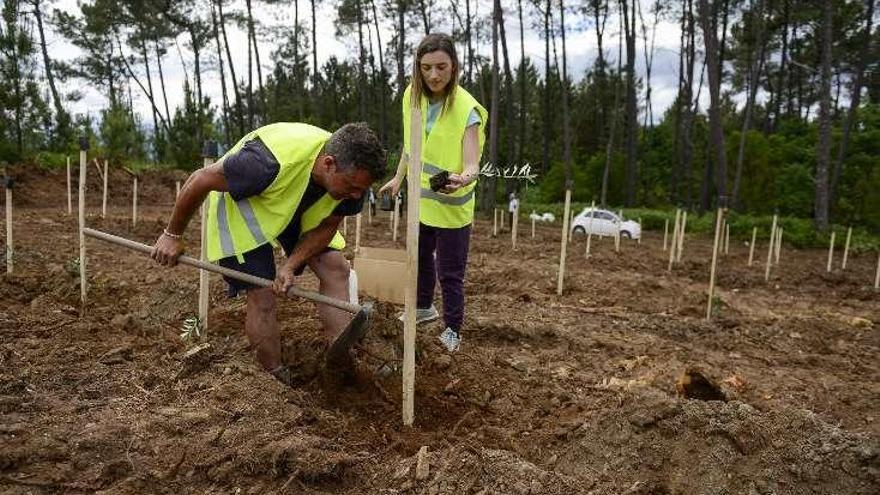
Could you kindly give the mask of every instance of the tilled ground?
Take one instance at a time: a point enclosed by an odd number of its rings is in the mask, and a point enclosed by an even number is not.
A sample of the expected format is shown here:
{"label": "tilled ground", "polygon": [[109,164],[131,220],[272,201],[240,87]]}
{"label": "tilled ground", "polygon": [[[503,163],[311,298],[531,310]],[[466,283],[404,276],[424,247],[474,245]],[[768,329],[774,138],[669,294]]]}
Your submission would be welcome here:
{"label": "tilled ground", "polygon": [[[880,492],[880,295],[871,288],[876,254],[851,255],[846,272],[825,273],[825,252],[785,249],[769,283],[764,282],[765,251],[747,268],[748,246],[732,241],[730,254],[719,261],[717,315],[710,323],[704,320],[711,240],[688,236],[683,261],[668,274],[661,234],[648,232],[641,245],[625,240],[619,255],[610,240],[593,238],[593,257],[585,259],[583,238],[570,243],[565,295],[555,295],[560,226],[539,226],[535,240],[523,223],[517,251],[511,250],[509,233],[492,239],[490,222],[479,221],[472,237],[466,291],[468,303],[462,351],[449,357],[436,342],[439,322],[418,330],[415,427],[401,425],[400,325],[395,319],[398,309],[383,303],[358,359],[356,378],[343,384],[321,371],[322,334],[313,304],[297,300],[279,304],[286,359],[299,371],[297,387],[285,387],[258,368],[243,334],[244,301],[226,299],[221,279],[213,277],[207,346],[196,353],[178,337],[184,320],[197,312],[197,273],[189,268],[162,269],[141,255],[89,239],[89,298],[83,309],[79,302],[76,219],[67,215],[62,178],[42,177],[50,193],[23,195],[15,214],[16,272],[0,280],[0,484],[5,493],[191,493],[293,493],[802,494],[874,494]],[[107,219],[90,199],[88,225],[148,243],[154,242],[169,211],[175,180],[164,175],[146,184],[138,225],[132,227],[127,189],[112,195]],[[681,397],[676,384],[684,370],[698,370],[719,385],[728,401],[706,401]],[[387,213],[364,227],[364,245],[392,247]],[[428,478],[416,479],[416,452],[427,445]],[[195,246],[196,223],[187,238]]]}

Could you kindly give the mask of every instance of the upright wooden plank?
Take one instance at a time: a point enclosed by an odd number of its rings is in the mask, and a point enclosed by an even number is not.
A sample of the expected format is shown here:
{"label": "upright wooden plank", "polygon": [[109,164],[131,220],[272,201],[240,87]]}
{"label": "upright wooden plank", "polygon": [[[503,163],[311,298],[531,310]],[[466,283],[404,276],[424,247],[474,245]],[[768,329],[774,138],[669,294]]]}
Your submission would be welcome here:
{"label": "upright wooden plank", "polygon": [[[208,331],[209,325],[208,319],[209,309],[210,273],[205,270],[200,270],[199,277],[199,294],[198,305],[199,319],[203,334]],[[204,202],[200,210],[201,219],[200,240],[200,260],[208,262],[206,245],[207,239],[207,206]],[[204,141],[202,153],[203,161],[203,167],[208,167],[213,163],[218,154],[218,144],[214,141]]]}
{"label": "upright wooden plank", "polygon": [[[535,225],[536,221],[535,217],[531,217],[531,238],[534,239],[535,237]],[[534,212],[533,210],[533,214],[535,214]]]}
{"label": "upright wooden plank", "polygon": [[[399,197],[395,195],[394,206],[394,210],[392,214],[392,240],[396,243],[398,235],[400,215],[399,211],[400,203]],[[409,179],[407,183],[411,182]]]}
{"label": "upright wooden plank", "polygon": [[83,231],[85,227],[85,203],[87,168],[87,151],[89,148],[89,142],[86,136],[80,137],[80,163],[79,176],[78,197],[79,231],[79,241],[80,255],[79,259],[81,302],[84,309],[87,298],[87,279],[86,272],[87,264],[85,238]]}
{"label": "upright wooden plank", "polygon": [[664,234],[663,241],[662,250],[664,253],[667,249],[667,244],[669,223],[669,219],[667,218],[664,223]]}
{"label": "upright wooden plank", "polygon": [[591,257],[591,243],[593,222],[595,210],[595,199],[591,203],[591,215],[588,221],[587,231],[587,238],[585,252],[586,257]]}
{"label": "upright wooden plank", "polygon": [[512,249],[515,250],[517,249],[517,236],[519,217],[519,206],[517,205],[512,215],[511,237],[512,245]]}
{"label": "upright wooden plank", "polygon": [[13,186],[11,178],[7,178],[5,186],[6,220],[6,270],[7,274],[12,274],[14,265],[14,249],[13,226]]}
{"label": "upright wooden plank", "polygon": [[747,266],[752,266],[754,256],[756,239],[757,227],[753,227],[753,231],[750,246],[750,250],[748,262]]}
{"label": "upright wooden plank", "polygon": [[668,265],[667,271],[671,273],[674,262],[676,258],[676,254],[678,243],[680,227],[681,217],[681,209],[676,209],[674,224],[669,254]]}
{"label": "upright wooden plank", "polygon": [[622,226],[623,217],[622,214],[622,210],[618,210],[618,221],[616,226],[614,239],[615,243],[615,252],[619,253],[620,249],[620,230]]}
{"label": "upright wooden plank", "polygon": [[[360,249],[361,225],[362,225],[362,213],[360,212],[356,215],[355,238],[355,253],[358,253]],[[367,209],[369,210],[369,205],[367,205]]]}
{"label": "upright wooden plank", "polygon": [[132,195],[132,225],[136,227],[137,221],[137,217],[138,213],[137,209],[138,201],[138,178],[135,174],[133,178]]}
{"label": "upright wooden plank", "polygon": [[681,222],[679,228],[679,233],[677,238],[676,257],[675,262],[680,263],[682,259],[684,243],[685,236],[687,223],[687,210],[682,210]]}
{"label": "upright wooden plank", "polygon": [[180,182],[179,180],[175,182],[175,188],[176,192],[175,193],[175,198],[179,197],[180,193]]}
{"label": "upright wooden plank", "polygon": [[721,239],[724,211],[722,208],[718,208],[716,215],[713,249],[710,271],[710,277],[708,289],[708,299],[707,304],[706,321],[711,320],[712,307],[714,294],[714,289],[716,274],[717,259],[719,250],[719,246]]}
{"label": "upright wooden plank", "polygon": [[852,232],[852,228],[851,225],[848,229],[847,234],[843,256],[841,266],[841,270],[845,270],[847,264]]}
{"label": "upright wooden plank", "polygon": [[108,168],[109,160],[104,159],[104,163],[103,174],[102,180],[103,179],[102,209],[102,218],[106,218],[107,205],[108,191]]}
{"label": "upright wooden plank", "polygon": [[66,157],[67,171],[66,177],[67,181],[67,197],[68,215],[72,215],[72,197],[71,174],[70,157],[68,156]]}
{"label": "upright wooden plank", "polygon": [[773,259],[774,247],[776,236],[776,232],[778,216],[774,214],[772,222],[770,238],[770,242],[768,248],[768,252],[767,259],[765,267],[765,281],[769,281],[771,267]]}
{"label": "upright wooden plank", "polygon": [[784,229],[781,225],[778,230],[777,239],[775,245],[775,264],[778,265],[780,260],[781,249]]}
{"label": "upright wooden plank", "polygon": [[878,257],[876,270],[875,274],[874,287],[875,290],[880,289],[880,252],[878,252]]}
{"label": "upright wooden plank", "polygon": [[836,233],[832,230],[829,244],[829,248],[827,262],[827,266],[826,271],[830,273],[832,269],[833,255],[834,248],[835,242],[835,237]]}
{"label": "upright wooden plank", "polygon": [[411,150],[408,174],[408,198],[407,233],[407,283],[405,299],[403,375],[403,421],[406,426],[412,426],[414,419],[415,348],[416,340],[417,275],[418,269],[419,215],[420,182],[418,179],[421,175],[422,123],[421,112],[419,108],[411,108]]}
{"label": "upright wooden plank", "polygon": [[571,194],[571,189],[567,186],[565,197],[564,211],[561,244],[560,258],[557,283],[557,295],[563,295],[564,277],[566,262],[566,252],[569,227]]}

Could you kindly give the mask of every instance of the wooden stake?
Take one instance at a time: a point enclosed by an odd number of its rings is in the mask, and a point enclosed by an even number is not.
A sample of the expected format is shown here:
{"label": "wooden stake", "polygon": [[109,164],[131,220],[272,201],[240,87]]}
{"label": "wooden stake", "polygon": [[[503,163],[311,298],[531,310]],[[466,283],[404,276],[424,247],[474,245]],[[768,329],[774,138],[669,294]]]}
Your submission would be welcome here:
{"label": "wooden stake", "polygon": [[103,178],[103,184],[102,207],[102,218],[106,218],[107,203],[108,193],[108,166],[109,160],[104,160]]}
{"label": "wooden stake", "polygon": [[595,199],[591,203],[591,210],[590,217],[588,221],[588,229],[586,247],[585,252],[585,256],[589,258],[591,255],[591,243],[593,220],[595,212]]}
{"label": "wooden stake", "polygon": [[392,236],[392,240],[396,243],[398,235],[399,217],[399,205],[400,201],[399,197],[395,197],[394,205],[394,209],[392,217],[392,228],[393,232]]}
{"label": "wooden stake", "polygon": [[11,179],[8,179],[5,187],[6,217],[6,274],[13,274],[13,266],[14,262],[13,257],[14,250],[13,229],[12,223],[13,221],[13,195]]}
{"label": "wooden stake", "polygon": [[[419,228],[419,208],[420,184],[418,180],[408,180],[407,252],[407,283],[405,295],[404,340],[403,373],[403,421],[406,426],[411,426],[414,421],[415,346],[416,342],[416,314]],[[408,176],[413,179],[421,176],[422,121],[420,108],[411,108],[411,149]]]}
{"label": "wooden stake", "polygon": [[669,222],[668,218],[666,219],[665,220],[664,226],[664,230],[663,245],[662,250],[664,253],[667,249],[667,245],[668,233]]}
{"label": "wooden stake", "polygon": [[132,225],[136,227],[137,219],[137,208],[138,186],[138,178],[136,174],[133,179],[132,210]]}
{"label": "wooden stake", "polygon": [[777,238],[774,248],[775,248],[775,264],[778,265],[780,261],[780,258],[782,242],[784,229],[780,226],[778,229]]}
{"label": "wooden stake", "polygon": [[708,291],[708,297],[706,317],[707,321],[711,320],[716,272],[717,260],[719,249],[719,245],[721,238],[721,229],[724,213],[723,208],[718,208],[716,216],[712,258],[710,272],[710,277]]}
{"label": "wooden stake", "polygon": [[[203,332],[205,335],[209,327],[210,283],[209,272],[205,270],[200,270],[199,279],[199,296],[198,303],[199,319],[201,323]],[[207,202],[204,202],[201,207],[201,212],[200,259],[204,262],[208,262],[207,253],[207,238],[208,230],[207,219],[208,209]],[[203,168],[210,166],[218,154],[218,147],[216,142],[212,141],[204,141],[202,153],[203,161]]]}
{"label": "wooden stake", "polygon": [[768,247],[768,251],[767,260],[765,267],[765,282],[769,280],[773,254],[774,250],[774,244],[776,236],[777,215],[774,214],[772,222],[770,238],[770,242]]}
{"label": "wooden stake", "polygon": [[368,224],[372,226],[372,212],[373,206],[375,202],[372,203],[368,201],[367,204],[368,220]]}
{"label": "wooden stake", "polygon": [[875,290],[880,289],[880,252],[878,252],[878,258],[876,271],[874,283],[874,288]]}
{"label": "wooden stake", "polygon": [[502,208],[503,209],[499,209],[500,221],[500,231],[504,232],[503,231],[505,227],[505,219],[507,215],[506,214],[506,210]]}
{"label": "wooden stake", "polygon": [[344,217],[343,218],[343,236],[347,236],[347,223],[348,223],[347,219],[348,217],[346,216]]}
{"label": "wooden stake", "polygon": [[615,233],[615,252],[620,253],[620,231],[623,219],[622,214],[622,210],[618,210],[618,220]]}
{"label": "wooden stake", "polygon": [[85,201],[87,170],[87,160],[88,140],[84,137],[80,137],[80,162],[78,195],[79,235],[79,241],[80,253],[79,262],[80,278],[81,302],[84,308],[86,303],[87,295],[87,281],[86,268],[87,264],[85,238],[83,231],[85,227]]}
{"label": "wooden stake", "polygon": [[[569,223],[570,228],[573,225],[573,220],[575,216],[575,212],[571,210],[570,214]],[[572,240],[573,236],[573,232],[569,229],[567,233],[569,244]]]}
{"label": "wooden stake", "polygon": [[729,256],[730,229],[730,226],[725,219],[725,231],[724,250],[724,254]]}
{"label": "wooden stake", "polygon": [[[360,212],[356,215],[355,226],[355,253],[358,253],[360,249],[361,225],[362,225],[362,212]],[[369,209],[369,205],[367,205],[367,209]]]}
{"label": "wooden stake", "polygon": [[681,215],[681,210],[676,208],[675,217],[673,230],[672,237],[672,241],[670,246],[668,266],[668,272],[671,272],[674,263],[676,258],[676,253],[678,245],[680,227]]}
{"label": "wooden stake", "polygon": [[570,212],[571,190],[566,188],[563,222],[562,230],[561,249],[557,285],[557,295],[562,295],[563,291],[567,243],[569,227]]}
{"label": "wooden stake", "polygon": [[[642,220],[640,216],[638,219],[638,223],[641,228],[642,222]],[[641,235],[640,235],[637,241],[637,244],[640,245],[641,243]]]}
{"label": "wooden stake", "polygon": [[687,211],[683,209],[677,242],[676,255],[676,263],[680,263],[682,259],[684,242],[686,230],[687,220]]}
{"label": "wooden stake", "polygon": [[533,240],[535,237],[535,225],[536,221],[534,217],[532,217],[531,220],[531,236]]}
{"label": "wooden stake", "polygon": [[512,249],[516,251],[517,245],[517,234],[519,217],[518,210],[518,205],[513,213],[512,220],[511,240],[512,238]]}
{"label": "wooden stake", "polygon": [[175,198],[179,197],[180,193],[180,181],[176,181],[176,191]]}
{"label": "wooden stake", "polygon": [[835,237],[836,233],[832,230],[830,239],[826,271],[830,273],[832,269],[833,254],[835,241]]}
{"label": "wooden stake", "polygon": [[[395,219],[397,207],[393,207],[392,211],[389,212],[389,229],[393,232],[395,228]],[[394,200],[395,204],[396,204],[396,199]]]}
{"label": "wooden stake", "polygon": [[750,250],[748,262],[747,266],[752,266],[754,256],[756,239],[757,227],[753,227],[753,232],[750,245]]}
{"label": "wooden stake", "polygon": [[845,247],[842,260],[841,266],[841,270],[845,270],[846,268],[848,257],[848,253],[850,245],[852,231],[852,227],[848,227],[847,235],[845,243]]}
{"label": "wooden stake", "polygon": [[493,215],[493,231],[492,236],[496,238],[498,231],[498,208],[494,208]]}
{"label": "wooden stake", "polygon": [[71,181],[71,175],[70,158],[68,155],[66,160],[67,166],[67,197],[68,215],[72,215],[72,204]]}

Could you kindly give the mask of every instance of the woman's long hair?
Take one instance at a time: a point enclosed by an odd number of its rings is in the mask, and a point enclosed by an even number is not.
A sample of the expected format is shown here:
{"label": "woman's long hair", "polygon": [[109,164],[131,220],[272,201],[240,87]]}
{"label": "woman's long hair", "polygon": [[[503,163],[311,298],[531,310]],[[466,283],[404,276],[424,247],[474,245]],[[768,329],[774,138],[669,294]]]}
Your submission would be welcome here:
{"label": "woman's long hair", "polygon": [[453,40],[449,35],[442,33],[433,33],[427,35],[419,44],[416,51],[416,55],[413,67],[411,97],[411,106],[419,108],[422,95],[431,95],[430,90],[423,80],[420,65],[421,59],[425,54],[437,51],[444,51],[450,58],[453,65],[451,78],[446,88],[446,99],[443,110],[451,107],[460,74],[460,65]]}

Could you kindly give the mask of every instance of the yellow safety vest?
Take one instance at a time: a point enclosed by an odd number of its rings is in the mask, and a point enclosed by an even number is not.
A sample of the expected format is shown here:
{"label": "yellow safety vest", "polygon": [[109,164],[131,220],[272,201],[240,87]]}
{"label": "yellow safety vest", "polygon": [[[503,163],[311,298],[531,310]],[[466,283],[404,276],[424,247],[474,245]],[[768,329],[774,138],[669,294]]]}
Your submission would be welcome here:
{"label": "yellow safety vest", "polygon": [[[276,244],[276,238],[290,222],[308,185],[314,161],[331,134],[317,127],[299,123],[275,123],[257,129],[246,135],[223,156],[227,157],[236,152],[248,141],[258,137],[272,153],[280,165],[276,178],[263,192],[258,195],[234,201],[228,193],[212,191],[208,196],[207,227],[207,257],[211,262],[233,255],[243,262],[243,254],[267,243]],[[302,233],[312,230],[331,214],[340,201],[326,194],[301,214],[300,227]],[[337,231],[329,246],[335,249],[343,249],[346,243]]]}
{"label": "yellow safety vest", "polygon": [[[476,181],[450,194],[432,191],[430,187],[429,178],[443,171],[459,174],[464,170],[462,144],[467,123],[472,110],[477,109],[481,119],[479,126],[479,149],[481,155],[485,138],[484,130],[488,119],[488,112],[475,98],[464,89],[457,85],[451,106],[444,107],[432,128],[431,133],[425,136],[428,101],[427,97],[423,96],[420,103],[422,120],[422,162],[420,208],[420,222],[429,226],[444,228],[460,228],[472,223],[474,212],[474,195]],[[403,120],[404,150],[409,155],[411,144],[410,134],[411,114],[411,85],[405,91],[403,98]]]}

